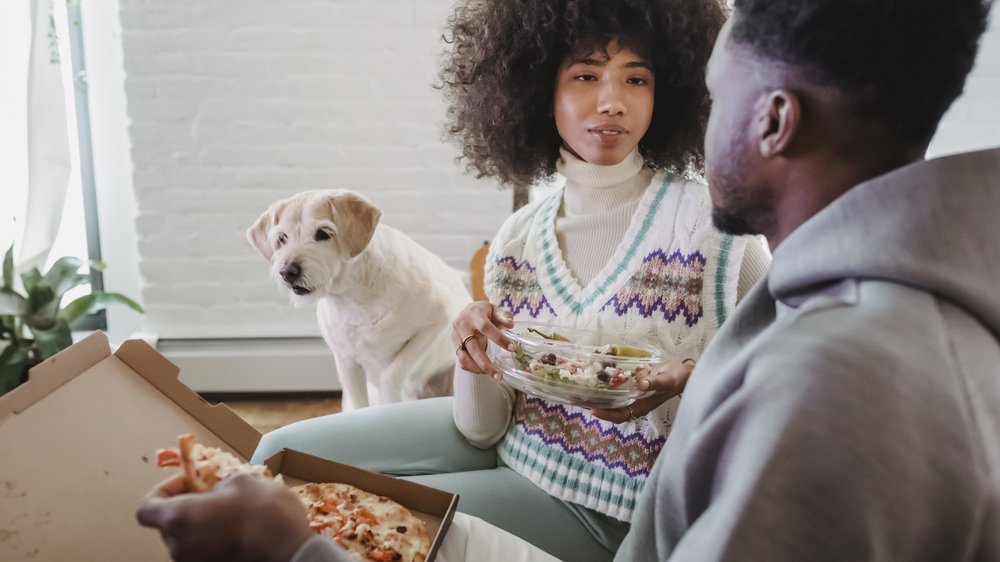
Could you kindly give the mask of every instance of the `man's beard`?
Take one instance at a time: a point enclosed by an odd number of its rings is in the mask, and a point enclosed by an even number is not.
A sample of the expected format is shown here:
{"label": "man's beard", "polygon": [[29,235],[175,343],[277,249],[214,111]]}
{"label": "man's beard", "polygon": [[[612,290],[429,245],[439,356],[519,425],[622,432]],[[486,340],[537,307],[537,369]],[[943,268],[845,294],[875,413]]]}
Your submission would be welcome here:
{"label": "man's beard", "polygon": [[750,176],[751,164],[747,155],[735,146],[731,146],[726,157],[729,165],[722,169],[709,169],[708,180],[713,192],[719,196],[712,198],[712,223],[721,232],[734,235],[767,234],[774,224],[773,203],[770,191],[763,186],[744,183],[746,177]]}
{"label": "man's beard", "polygon": [[713,205],[712,214],[712,221],[714,226],[720,231],[727,234],[737,235],[760,234],[754,226],[743,216],[729,213],[729,212]]}

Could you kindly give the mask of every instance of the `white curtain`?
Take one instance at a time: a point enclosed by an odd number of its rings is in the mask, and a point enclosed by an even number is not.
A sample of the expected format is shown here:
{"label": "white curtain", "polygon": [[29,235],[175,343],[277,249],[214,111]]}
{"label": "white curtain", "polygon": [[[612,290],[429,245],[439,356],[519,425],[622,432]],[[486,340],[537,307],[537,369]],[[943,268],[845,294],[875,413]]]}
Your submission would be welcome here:
{"label": "white curtain", "polygon": [[19,270],[44,266],[59,229],[71,170],[69,140],[59,44],[53,12],[52,0],[30,0],[32,28],[27,83],[28,99],[27,124],[28,188],[26,213],[22,222],[19,248],[16,252]]}

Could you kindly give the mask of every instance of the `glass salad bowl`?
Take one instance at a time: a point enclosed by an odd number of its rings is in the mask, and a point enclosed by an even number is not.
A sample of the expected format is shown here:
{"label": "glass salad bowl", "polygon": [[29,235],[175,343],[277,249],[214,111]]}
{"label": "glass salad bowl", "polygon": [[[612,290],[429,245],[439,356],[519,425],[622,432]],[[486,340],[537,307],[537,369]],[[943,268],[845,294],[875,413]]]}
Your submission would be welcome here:
{"label": "glass salad bowl", "polygon": [[653,366],[664,361],[662,351],[654,345],[597,331],[565,328],[542,323],[519,323],[512,329],[503,329],[504,334],[516,344],[513,351],[503,349],[491,342],[488,351],[491,360],[503,371],[505,380],[516,389],[559,403],[590,408],[618,408],[627,406],[649,393],[639,389],[636,384],[639,379],[649,374]]}

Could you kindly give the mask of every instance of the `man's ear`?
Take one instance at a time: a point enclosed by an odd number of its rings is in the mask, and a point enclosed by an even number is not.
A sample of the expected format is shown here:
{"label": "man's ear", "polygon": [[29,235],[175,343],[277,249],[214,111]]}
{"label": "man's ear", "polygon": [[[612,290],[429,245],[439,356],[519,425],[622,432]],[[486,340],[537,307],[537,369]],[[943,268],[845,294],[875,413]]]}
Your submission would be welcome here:
{"label": "man's ear", "polygon": [[382,215],[381,211],[370,202],[354,192],[345,191],[331,195],[329,202],[340,240],[352,258],[361,253],[367,246],[371,240]]}
{"label": "man's ear", "polygon": [[801,102],[798,96],[789,90],[782,89],[773,91],[766,95],[761,104],[756,129],[760,154],[764,158],[770,158],[787,152],[799,133],[801,121]]}
{"label": "man's ear", "polygon": [[264,258],[270,261],[274,253],[274,249],[267,239],[267,235],[268,231],[274,222],[276,216],[273,210],[269,209],[260,216],[254,225],[247,230],[246,235],[248,240]]}

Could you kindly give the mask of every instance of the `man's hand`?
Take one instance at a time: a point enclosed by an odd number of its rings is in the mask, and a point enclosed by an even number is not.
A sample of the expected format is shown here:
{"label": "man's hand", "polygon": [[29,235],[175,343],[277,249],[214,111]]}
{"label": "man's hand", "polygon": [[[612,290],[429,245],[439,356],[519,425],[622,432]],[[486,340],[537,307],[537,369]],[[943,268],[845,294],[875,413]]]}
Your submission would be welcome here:
{"label": "man's hand", "polygon": [[617,424],[644,416],[657,408],[671,398],[682,393],[694,366],[694,360],[686,359],[682,362],[670,362],[659,365],[651,374],[637,381],[637,387],[644,391],[653,391],[652,395],[638,400],[628,407],[613,409],[592,409],[591,412],[594,416]]}
{"label": "man's hand", "polygon": [[174,562],[206,562],[223,560],[237,562],[287,562],[313,533],[308,526],[305,508],[294,494],[281,484],[254,476],[238,475],[221,481],[211,492],[202,494],[186,493],[180,475],[164,481],[146,496],[137,510],[137,517],[141,525],[158,529]]}

